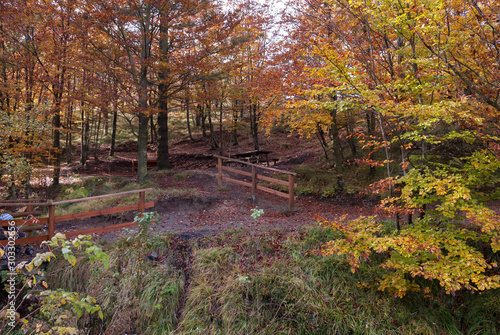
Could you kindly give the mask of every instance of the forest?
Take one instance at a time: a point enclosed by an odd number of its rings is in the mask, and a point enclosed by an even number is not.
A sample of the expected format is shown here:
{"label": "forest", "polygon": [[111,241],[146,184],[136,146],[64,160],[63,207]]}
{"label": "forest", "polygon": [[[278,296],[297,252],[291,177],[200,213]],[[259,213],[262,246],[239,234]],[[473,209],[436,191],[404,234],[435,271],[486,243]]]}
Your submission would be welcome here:
{"label": "forest", "polygon": [[[493,0],[288,0],[263,2],[252,0],[5,0],[0,2],[0,205],[39,199],[50,202],[142,189],[150,190],[145,201],[155,202],[153,211],[132,216],[137,228],[105,237],[69,239],[59,232],[29,259],[18,263],[15,274],[2,271],[0,334],[419,334],[500,334],[500,68],[500,3]],[[285,208],[270,196],[250,195],[236,186],[217,183],[216,156],[232,157],[240,151],[265,151],[275,168],[296,174],[296,208]],[[132,204],[126,196],[114,201],[95,201],[84,207],[62,204],[57,216]],[[14,275],[18,293],[15,298],[7,292]],[[9,318],[8,305],[16,304],[15,323]],[[288,175],[276,175],[286,186]],[[0,214],[10,212],[1,205]],[[7,246],[0,254],[7,257]]]}

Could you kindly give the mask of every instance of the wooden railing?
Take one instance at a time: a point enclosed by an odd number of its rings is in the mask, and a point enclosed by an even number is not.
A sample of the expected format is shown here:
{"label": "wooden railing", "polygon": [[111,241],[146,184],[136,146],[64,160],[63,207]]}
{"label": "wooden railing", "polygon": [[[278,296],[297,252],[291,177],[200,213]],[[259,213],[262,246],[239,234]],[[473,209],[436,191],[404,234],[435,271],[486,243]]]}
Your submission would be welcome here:
{"label": "wooden railing", "polygon": [[[32,208],[37,206],[44,207],[48,207],[48,217],[37,218],[36,224],[47,224],[47,234],[36,236],[17,239],[15,244],[26,244],[50,240],[55,234],[55,223],[104,215],[136,210],[144,212],[146,208],[154,207],[154,202],[146,202],[145,197],[146,192],[152,190],[152,188],[136,190],[111,194],[54,202],[18,202],[8,201],[0,202],[0,207],[8,207],[31,206]],[[56,206],[61,205],[86,201],[133,194],[139,194],[138,204],[117,207],[87,212],[58,216],[54,215]],[[107,232],[134,227],[138,224],[135,222],[124,223],[87,229],[64,232],[67,237],[90,234]],[[25,223],[24,219],[14,219],[16,226],[23,226]],[[5,246],[8,240],[0,240],[0,245]],[[29,225],[34,223],[33,221],[27,223]],[[2,222],[2,225],[9,225],[7,224]]]}
{"label": "wooden railing", "polygon": [[[296,173],[278,169],[255,164],[245,161],[226,157],[217,155],[212,155],[218,159],[218,184],[219,188],[223,188],[223,180],[246,186],[251,188],[252,195],[254,198],[257,190],[259,190],[289,199],[289,208],[291,211],[294,207],[295,203],[294,188],[298,187],[294,182],[294,177]],[[265,176],[257,173],[257,169],[262,169],[288,175],[288,181],[278,179]],[[288,193],[281,192],[258,184],[259,180],[267,181],[281,185],[288,186]],[[231,178],[223,175],[223,170],[253,178],[251,182],[242,181],[240,180]],[[249,172],[223,165],[223,162],[232,162],[244,165],[251,166],[252,170]]]}
{"label": "wooden railing", "polygon": [[25,199],[21,200],[17,199],[19,200],[2,200],[3,203],[18,203],[21,201],[27,205],[23,206],[25,208],[23,211],[19,212],[14,212],[10,213],[14,218],[24,216],[31,214],[35,216],[41,215],[41,211],[34,211],[34,209],[32,203],[37,203],[44,202],[43,200],[35,199]]}

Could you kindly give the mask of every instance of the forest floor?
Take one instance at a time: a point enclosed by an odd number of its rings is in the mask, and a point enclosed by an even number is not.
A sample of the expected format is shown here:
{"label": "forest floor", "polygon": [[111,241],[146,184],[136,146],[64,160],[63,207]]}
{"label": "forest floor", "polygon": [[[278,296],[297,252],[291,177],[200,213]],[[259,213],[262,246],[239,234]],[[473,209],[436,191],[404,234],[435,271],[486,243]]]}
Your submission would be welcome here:
{"label": "forest floor", "polygon": [[[316,222],[318,218],[333,219],[346,215],[352,218],[364,215],[385,215],[376,209],[377,201],[365,195],[342,193],[333,198],[320,198],[313,196],[298,196],[294,210],[288,209],[288,200],[259,191],[253,199],[249,188],[231,183],[225,183],[223,190],[218,190],[216,160],[212,155],[219,154],[219,150],[209,150],[209,144],[207,140],[190,141],[184,140],[171,145],[170,152],[174,173],[165,174],[158,183],[162,189],[175,188],[192,189],[194,196],[169,197],[158,199],[149,211],[155,211],[162,217],[162,221],[155,227],[156,231],[176,233],[185,238],[198,237],[219,233],[228,229],[244,227],[254,230],[282,229],[286,231],[294,231],[301,227]],[[136,178],[132,173],[130,159],[136,157],[136,146],[132,142],[117,146],[115,157],[100,158],[98,161],[90,159],[86,168],[77,163],[71,164],[63,168],[62,175],[68,177],[76,174],[81,177],[92,176],[122,176],[132,181]],[[289,171],[299,164],[312,163],[321,154],[313,140],[305,141],[292,136],[279,143],[264,138],[260,148],[274,151],[270,156],[278,158],[276,168]],[[119,223],[102,217],[74,221],[69,225],[55,227],[64,230],[84,229],[98,226]],[[230,149],[234,153],[253,149],[248,141]],[[264,214],[257,219],[251,217],[251,208],[264,209]],[[120,218],[120,222],[132,221],[134,213],[129,213]],[[107,233],[103,238],[109,239],[120,233]],[[156,157],[156,153],[152,151],[147,153],[150,158]],[[184,178],[178,178],[175,173],[182,174]]]}

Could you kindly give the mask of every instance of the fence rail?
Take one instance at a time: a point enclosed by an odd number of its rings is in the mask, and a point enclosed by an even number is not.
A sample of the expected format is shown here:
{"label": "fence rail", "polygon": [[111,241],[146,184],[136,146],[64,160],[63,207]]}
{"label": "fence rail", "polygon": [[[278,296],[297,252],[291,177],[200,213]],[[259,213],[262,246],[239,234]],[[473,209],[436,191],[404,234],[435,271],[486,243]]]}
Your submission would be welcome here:
{"label": "fence rail", "polygon": [[[16,240],[16,244],[26,244],[50,240],[55,234],[55,223],[73,220],[123,212],[134,210],[144,212],[146,208],[154,207],[154,202],[145,202],[145,193],[152,190],[152,188],[144,189],[90,197],[53,202],[51,201],[45,202],[35,202],[29,201],[23,202],[14,200],[0,202],[0,207],[39,206],[43,206],[48,207],[48,217],[39,218],[35,225],[42,225],[47,224],[48,232],[44,235],[22,238]],[[137,204],[110,208],[99,210],[59,216],[55,216],[55,207],[61,205],[125,195],[135,194],[139,193],[139,199]],[[134,227],[138,224],[134,222],[128,222],[108,226],[72,231],[63,233],[68,237],[71,237],[80,235],[109,232],[111,231]],[[25,225],[25,219],[14,219],[16,226],[21,226]],[[6,240],[0,240],[0,246],[4,246],[9,242]],[[27,222],[28,227],[34,224],[33,222]]]}
{"label": "fence rail", "polygon": [[[269,167],[263,166],[245,161],[227,157],[216,155],[212,156],[218,159],[218,184],[219,188],[223,188],[223,181],[226,181],[242,185],[251,188],[252,196],[255,197],[256,191],[259,190],[281,197],[289,199],[289,208],[291,211],[294,207],[296,198],[294,194],[294,189],[298,186],[294,183],[294,179],[296,173]],[[257,173],[257,169],[261,169],[288,175],[288,181],[278,179],[265,176]],[[285,186],[288,186],[288,193],[275,190],[258,184],[258,180],[261,180]],[[242,181],[237,179],[231,178],[223,175],[223,171],[226,171],[253,178],[251,182]],[[249,166],[253,169],[250,172],[223,165],[223,162],[232,162]]]}

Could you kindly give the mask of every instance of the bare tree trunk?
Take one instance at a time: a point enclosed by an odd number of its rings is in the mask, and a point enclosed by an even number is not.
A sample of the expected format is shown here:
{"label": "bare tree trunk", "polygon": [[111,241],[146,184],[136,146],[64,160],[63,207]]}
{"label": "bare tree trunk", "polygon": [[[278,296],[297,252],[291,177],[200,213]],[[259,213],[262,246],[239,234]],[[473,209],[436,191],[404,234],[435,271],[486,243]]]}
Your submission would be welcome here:
{"label": "bare tree trunk", "polygon": [[161,100],[160,103],[160,107],[162,110],[162,112],[158,113],[157,119],[158,125],[158,153],[157,162],[159,170],[171,169],[169,158],[168,135],[168,105],[167,101]]}
{"label": "bare tree trunk", "polygon": [[[367,134],[372,137],[375,131],[375,123],[376,125],[375,118],[375,114],[373,110],[369,108],[366,112]],[[372,162],[374,159],[374,147],[370,145],[369,149],[370,149],[369,157]],[[374,165],[370,165],[369,176],[374,176],[376,171],[375,167]]]}
{"label": "bare tree trunk", "polygon": [[[168,87],[166,81],[168,77],[167,69],[164,69],[158,74],[160,79],[159,92],[159,105],[160,111],[157,118],[158,124],[158,141],[157,164],[159,170],[170,169],[171,167],[169,159],[168,126],[168,113],[169,109],[168,100]],[[168,26],[166,21],[167,17],[162,12],[161,16],[160,29],[160,37],[159,44],[161,55],[161,61],[165,63],[168,62],[169,45],[168,36]]]}
{"label": "bare tree trunk", "polygon": [[81,165],[85,167],[87,164],[88,155],[89,143],[88,141],[90,128],[89,124],[89,120],[88,113],[85,112],[84,107],[84,103],[82,100],[81,105],[82,130],[81,141],[81,157],[80,161]]}
{"label": "bare tree trunk", "polygon": [[200,103],[199,108],[201,121],[202,131],[202,135],[205,139],[207,137],[206,128],[206,122],[207,114],[205,110],[205,106],[201,106],[201,104]]}
{"label": "bare tree trunk", "polygon": [[137,183],[142,184],[146,181],[147,177],[147,152],[148,130],[148,116],[140,112],[139,117],[138,144],[138,162]]}
{"label": "bare tree trunk", "polygon": [[108,110],[106,110],[104,116],[104,135],[109,135],[109,114]]}
{"label": "bare tree trunk", "polygon": [[211,114],[212,114],[211,109],[211,103],[210,101],[206,101],[206,113],[208,118],[210,134],[210,139],[211,149],[214,150],[218,148],[218,144],[216,139],[215,137],[213,124]]}
{"label": "bare tree trunk", "polygon": [[66,161],[69,165],[72,161],[72,128],[73,108],[73,104],[71,103],[68,108],[68,112],[66,124],[66,130],[67,128],[66,137],[65,149],[66,151]]}
{"label": "bare tree trunk", "polygon": [[222,157],[223,153],[223,97],[220,102],[219,119],[219,128],[220,136],[219,143],[220,143],[219,150],[220,148],[219,152]]}
{"label": "bare tree trunk", "polygon": [[[378,115],[381,131],[383,138],[384,143],[386,143],[385,147],[386,161],[386,166],[387,176],[389,179],[389,197],[393,197],[392,196],[394,192],[394,187],[391,178],[392,178],[390,168],[390,153],[389,149],[387,145],[387,139],[384,128],[381,114],[379,113]],[[395,215],[395,225],[397,230],[400,230],[400,227],[399,216],[397,212]]]}
{"label": "bare tree trunk", "polygon": [[352,156],[355,157],[357,150],[355,141],[354,136],[354,123],[352,113],[352,111],[350,111],[349,114],[349,120],[347,125],[348,139],[349,146],[351,150]]}
{"label": "bare tree trunk", "polygon": [[251,132],[253,144],[255,150],[259,150],[258,133],[258,104],[255,104],[255,103],[250,105]]}
{"label": "bare tree trunk", "polygon": [[325,159],[328,161],[329,159],[327,147],[327,144],[324,136],[324,132],[319,122],[316,122],[317,133],[316,131],[317,136],[325,155]]}
{"label": "bare tree trunk", "polygon": [[151,115],[149,116],[150,126],[150,135],[151,135],[150,139],[150,143],[156,143],[157,139],[157,133],[156,128],[154,123],[154,119],[153,115]]}
{"label": "bare tree trunk", "polygon": [[238,113],[237,109],[238,105],[238,100],[235,100],[233,103],[232,122],[233,120],[232,131],[232,145],[238,145],[237,131],[238,129]]}
{"label": "bare tree trunk", "polygon": [[109,155],[112,157],[114,157],[115,151],[116,133],[117,121],[117,107],[115,102],[114,112],[113,113],[112,129],[111,138],[110,151]]}
{"label": "bare tree trunk", "polygon": [[331,113],[332,119],[331,131],[333,142],[333,146],[335,165],[335,169],[337,181],[337,185],[342,192],[345,187],[345,183],[343,173],[343,163],[342,144],[340,140],[339,133],[337,125],[337,110],[333,109]]}
{"label": "bare tree trunk", "polygon": [[[141,28],[141,68],[139,74],[139,80],[138,91],[139,103],[138,103],[140,110],[146,110],[148,105],[148,98],[147,94],[148,86],[148,69],[147,61],[150,57],[150,50],[151,44],[150,35],[150,27],[151,9],[150,4],[146,4],[144,19],[144,24]],[[141,184],[145,183],[147,176],[147,155],[148,133],[148,126],[149,116],[140,111],[139,116],[138,143],[137,183]]]}
{"label": "bare tree trunk", "polygon": [[188,135],[191,141],[193,141],[194,140],[192,136],[191,126],[190,121],[190,106],[189,91],[189,87],[187,84],[186,89],[185,101],[186,115],[187,125]]}
{"label": "bare tree trunk", "polygon": [[97,161],[99,157],[100,141],[100,130],[102,119],[102,113],[98,113],[98,119],[96,127],[95,141],[94,146],[94,159]]}

